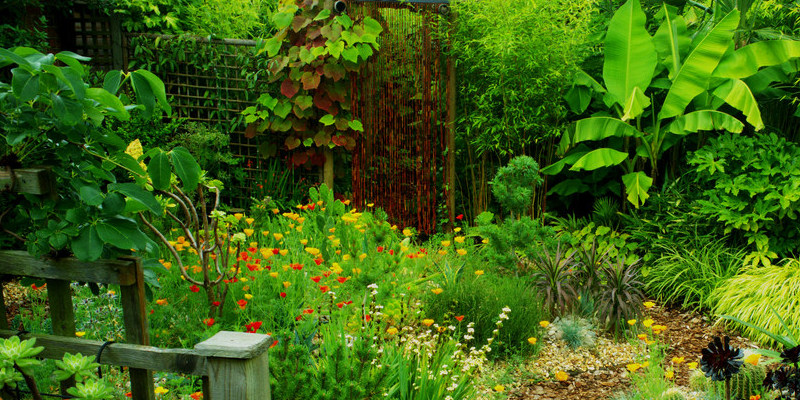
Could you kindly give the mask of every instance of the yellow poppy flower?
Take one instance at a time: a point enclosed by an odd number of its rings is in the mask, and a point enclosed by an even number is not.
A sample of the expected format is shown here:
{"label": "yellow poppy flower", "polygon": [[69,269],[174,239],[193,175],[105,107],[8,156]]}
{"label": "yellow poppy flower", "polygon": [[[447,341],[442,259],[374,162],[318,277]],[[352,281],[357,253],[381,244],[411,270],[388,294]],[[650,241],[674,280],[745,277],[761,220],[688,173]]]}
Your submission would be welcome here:
{"label": "yellow poppy flower", "polygon": [[433,293],[437,295],[443,292],[443,289],[439,288],[435,288],[431,290]]}
{"label": "yellow poppy flower", "polygon": [[235,213],[234,216],[237,221],[239,221],[245,216],[241,213]]}
{"label": "yellow poppy flower", "polygon": [[649,318],[642,322],[643,326],[647,327],[651,327],[654,323],[654,320],[653,320]]}
{"label": "yellow poppy flower", "polygon": [[475,275],[479,276],[484,275],[484,271],[482,270],[477,270],[473,273],[475,273]]}
{"label": "yellow poppy flower", "polygon": [[430,326],[434,323],[434,320],[432,319],[423,319],[422,322],[424,325],[429,327]]}
{"label": "yellow poppy flower", "polygon": [[568,378],[569,377],[567,373],[563,371],[559,371],[555,373],[555,377],[557,380],[562,382],[567,380]]}
{"label": "yellow poppy flower", "polygon": [[450,246],[451,242],[449,241],[441,241],[441,245],[444,247],[446,247]]}
{"label": "yellow poppy flower", "polygon": [[283,256],[286,256],[288,254],[288,250],[287,249],[283,249],[279,251],[279,254]]}
{"label": "yellow poppy flower", "polygon": [[655,303],[651,302],[652,301],[648,301],[643,303],[643,305],[648,309],[649,309],[655,306]]}
{"label": "yellow poppy flower", "polygon": [[404,236],[408,237],[412,235],[412,231],[409,229],[407,228],[402,231],[402,232]]}
{"label": "yellow poppy flower", "polygon": [[467,250],[463,249],[458,249],[457,252],[459,255],[463,256],[467,254]]}
{"label": "yellow poppy flower", "polygon": [[386,331],[388,334],[393,335],[398,333],[398,329],[394,327],[391,327],[386,330]]}
{"label": "yellow poppy flower", "polygon": [[277,242],[283,239],[284,235],[280,233],[274,233],[273,236]]}
{"label": "yellow poppy flower", "polygon": [[254,218],[246,218],[245,220],[247,224],[252,225],[255,220]]}
{"label": "yellow poppy flower", "polygon": [[308,240],[306,239],[302,239],[301,238],[300,243],[305,246],[308,242]]}
{"label": "yellow poppy flower", "polygon": [[535,337],[530,337],[526,340],[530,343],[528,344],[535,345],[537,342],[537,338]]}
{"label": "yellow poppy flower", "polygon": [[505,391],[505,387],[502,385],[495,385],[493,389],[497,392],[503,392]]}
{"label": "yellow poppy flower", "polygon": [[287,281],[284,281],[283,284],[284,288],[287,288],[291,286],[291,282]]}
{"label": "yellow poppy flower", "polygon": [[457,243],[464,243],[465,239],[465,237],[463,236],[457,236],[459,237],[455,237],[454,240]]}
{"label": "yellow poppy flower", "polygon": [[75,332],[75,335],[78,337],[84,337],[86,334],[86,332],[82,331],[78,331],[80,332]]}
{"label": "yellow poppy flower", "polygon": [[545,320],[541,321],[540,320],[539,325],[543,328],[547,328],[549,326],[550,322]]}
{"label": "yellow poppy flower", "polygon": [[277,278],[279,274],[278,272],[270,272],[270,274],[269,275],[274,278]]}

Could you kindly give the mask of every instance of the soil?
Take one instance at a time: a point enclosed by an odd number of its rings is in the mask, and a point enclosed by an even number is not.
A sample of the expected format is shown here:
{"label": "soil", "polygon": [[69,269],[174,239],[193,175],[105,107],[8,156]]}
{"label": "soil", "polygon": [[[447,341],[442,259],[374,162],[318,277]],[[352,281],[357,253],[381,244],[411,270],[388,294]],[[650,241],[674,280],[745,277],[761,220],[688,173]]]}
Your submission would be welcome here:
{"label": "soil", "polygon": [[[668,325],[669,329],[662,334],[661,340],[669,345],[665,359],[668,363],[673,357],[684,357],[685,362],[676,369],[675,383],[681,386],[688,386],[687,362],[699,362],[702,349],[708,346],[714,336],[722,336],[727,335],[731,337],[731,345],[742,348],[756,348],[755,343],[725,330],[722,326],[707,318],[695,313],[689,313],[670,308],[655,306],[647,312],[658,324]],[[558,399],[593,400],[608,399],[629,388],[630,382],[629,373],[623,364],[609,369],[590,372],[572,373],[567,381],[563,382],[550,381],[524,384],[510,391],[509,399],[518,400],[537,400]]]}

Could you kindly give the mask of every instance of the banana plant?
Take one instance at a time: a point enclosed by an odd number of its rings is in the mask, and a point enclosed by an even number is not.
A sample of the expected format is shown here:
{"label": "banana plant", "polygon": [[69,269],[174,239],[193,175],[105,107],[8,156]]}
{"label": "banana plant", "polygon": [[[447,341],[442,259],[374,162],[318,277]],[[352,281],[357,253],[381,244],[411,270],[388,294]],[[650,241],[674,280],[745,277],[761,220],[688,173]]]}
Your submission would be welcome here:
{"label": "banana plant", "polygon": [[[627,198],[637,209],[649,196],[648,191],[658,176],[660,156],[686,136],[703,131],[741,132],[745,124],[732,115],[719,110],[724,104],[739,111],[748,123],[757,131],[764,127],[756,98],[745,79],[758,74],[762,68],[780,66],[800,56],[800,42],[781,40],[757,42],[735,50],[734,34],[739,22],[739,10],[735,9],[718,19],[713,24],[690,35],[686,20],[665,4],[662,9],[663,21],[655,34],[651,36],[645,28],[646,17],[638,0],[628,0],[613,16],[606,35],[603,71],[603,85],[584,72],[580,71],[566,97],[571,109],[578,114],[585,112],[592,103],[599,104],[603,110],[576,122],[562,137],[557,152],[562,158],[541,171],[554,176],[568,166],[570,171],[590,171],[617,166],[623,168],[622,180]],[[565,185],[583,185],[580,181],[568,180],[552,188],[551,193],[576,192]]]}

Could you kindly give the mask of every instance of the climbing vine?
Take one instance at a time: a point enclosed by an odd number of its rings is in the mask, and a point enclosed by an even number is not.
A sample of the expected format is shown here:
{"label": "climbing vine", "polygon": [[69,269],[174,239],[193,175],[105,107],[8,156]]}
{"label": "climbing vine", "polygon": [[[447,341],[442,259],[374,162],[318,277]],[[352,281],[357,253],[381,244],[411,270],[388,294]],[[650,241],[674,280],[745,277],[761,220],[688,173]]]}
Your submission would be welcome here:
{"label": "climbing vine", "polygon": [[255,53],[269,57],[268,68],[271,75],[270,81],[280,86],[280,93],[274,97],[268,93],[261,94],[255,105],[243,110],[248,127],[245,134],[251,138],[258,136],[261,142],[259,150],[263,157],[275,156],[280,148],[292,151],[291,162],[298,167],[310,161],[318,165],[325,161],[324,149],[344,148],[349,151],[356,147],[355,132],[363,132],[363,125],[353,114],[351,108],[351,79],[379,49],[378,38],[384,27],[372,17],[347,15],[345,2],[329,0],[281,0],[278,11],[272,16],[277,32],[275,36],[260,43]]}

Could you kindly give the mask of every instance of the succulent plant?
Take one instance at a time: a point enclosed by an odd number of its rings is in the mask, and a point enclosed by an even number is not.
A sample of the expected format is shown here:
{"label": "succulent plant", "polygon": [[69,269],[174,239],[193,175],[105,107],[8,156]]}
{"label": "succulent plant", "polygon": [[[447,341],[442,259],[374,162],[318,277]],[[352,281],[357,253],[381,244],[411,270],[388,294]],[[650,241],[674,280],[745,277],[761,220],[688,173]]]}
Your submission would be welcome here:
{"label": "succulent plant", "polygon": [[[747,399],[759,393],[761,385],[766,376],[766,368],[762,365],[754,365],[747,363],[743,363],[739,373],[731,377],[730,381],[731,393],[731,398],[736,399]],[[723,382],[714,382],[707,378],[701,370],[696,370],[690,375],[689,384],[692,389],[705,392],[714,392],[718,393],[725,389]]]}
{"label": "succulent plant", "polygon": [[725,381],[725,395],[726,400],[731,400],[731,392],[730,379],[739,372],[743,363],[743,350],[730,346],[730,338],[726,335],[723,340],[719,336],[714,336],[712,341],[707,348],[702,349],[701,370],[713,381]]}

